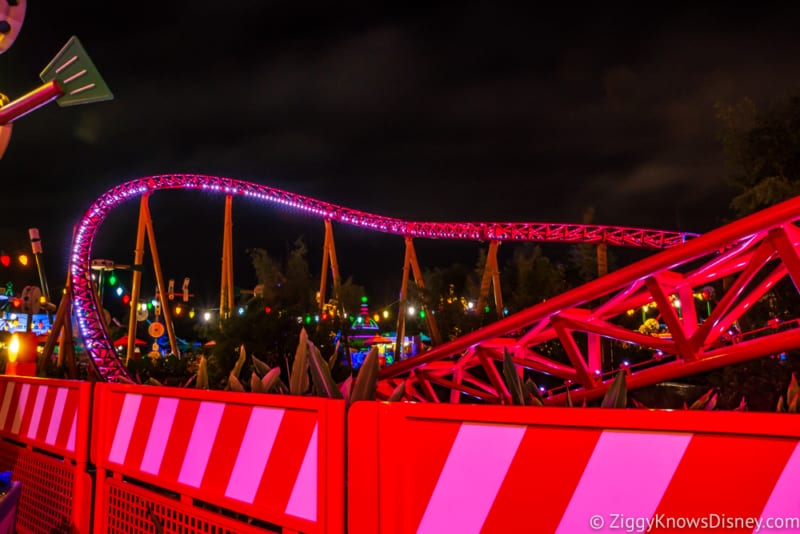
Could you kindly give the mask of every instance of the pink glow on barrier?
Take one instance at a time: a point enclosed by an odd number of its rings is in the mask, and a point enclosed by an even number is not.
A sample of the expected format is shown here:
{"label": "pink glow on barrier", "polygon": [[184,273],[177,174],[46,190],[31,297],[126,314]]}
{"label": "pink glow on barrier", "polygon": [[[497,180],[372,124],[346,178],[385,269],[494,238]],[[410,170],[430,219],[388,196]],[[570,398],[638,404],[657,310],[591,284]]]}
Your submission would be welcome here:
{"label": "pink glow on barrier", "polygon": [[196,488],[200,486],[207,468],[211,451],[218,431],[225,405],[217,402],[201,402],[177,482],[179,482]]}
{"label": "pink glow on barrier", "polygon": [[10,431],[14,434],[18,434],[22,423],[23,414],[26,407],[30,386],[28,383],[22,384],[20,396],[18,400],[17,408],[14,414],[13,424]]}
{"label": "pink glow on barrier", "polygon": [[274,444],[285,410],[279,409],[258,407],[253,409],[226,490],[225,496],[252,504],[261,481],[262,476]]}
{"label": "pink glow on barrier", "polygon": [[[446,461],[417,531],[421,533],[434,534],[442,532],[479,533],[495,499],[498,490],[506,475],[526,430],[525,426],[489,425],[478,425],[464,423],[460,428]],[[482,462],[476,463],[474,458],[483,458]]]}
{"label": "pink glow on barrier", "polygon": [[45,400],[47,393],[47,389],[43,388],[39,388],[34,405],[34,409],[28,431],[27,436],[34,439],[38,431]]}
{"label": "pink glow on barrier", "polygon": [[169,435],[169,431],[173,424],[178,404],[178,400],[173,398],[164,397],[159,399],[152,425],[141,464],[140,469],[145,472],[152,474],[157,474],[160,469]]}
{"label": "pink glow on barrier", "polygon": [[[604,518],[610,512],[622,514],[626,517],[651,517],[657,508],[691,439],[692,434],[679,434],[605,431],[601,435],[558,527],[557,534],[570,534],[592,531],[588,519],[594,514],[602,514]],[[593,529],[601,532],[607,529]]]}
{"label": "pink glow on barrier", "polygon": [[798,497],[798,480],[800,480],[800,443],[798,443],[793,452],[774,488],[761,514],[761,517],[800,517],[800,500]]}
{"label": "pink glow on barrier", "polygon": [[[277,395],[257,395],[203,390],[98,383],[95,387],[93,458],[98,470],[98,503],[94,518],[101,531],[126,513],[125,505],[108,492],[118,480],[132,480],[131,489],[141,482],[172,495],[175,502],[158,499],[167,510],[194,499],[300,532],[342,532],[344,527],[344,402],[316,398],[300,398]],[[254,527],[241,532],[259,531]]]}
{"label": "pink glow on barrier", "polygon": [[317,515],[317,502],[318,486],[317,473],[318,467],[317,463],[318,451],[318,425],[315,426],[307,446],[305,455],[287,506],[285,512],[290,515],[303,518],[312,521],[316,521]]}
{"label": "pink glow on barrier", "polygon": [[131,394],[125,396],[121,412],[117,423],[116,430],[108,457],[109,462],[123,464],[128,451],[130,442],[142,397],[141,395]]}
{"label": "pink glow on barrier", "polygon": [[496,240],[609,244],[616,246],[659,249],[681,244],[697,234],[635,228],[592,225],[525,222],[416,222],[377,215],[340,206],[267,186],[235,179],[198,175],[165,175],[142,178],[124,183],[106,192],[92,204],[78,224],[73,242],[70,268],[73,296],[73,307],[76,313],[78,326],[86,348],[100,377],[113,381],[129,375],[117,356],[100,316],[90,276],[91,250],[98,228],[109,213],[120,204],[149,192],[171,189],[196,190],[220,194],[241,196],[303,212],[321,218],[380,232],[413,237],[467,240]]}
{"label": "pink glow on barrier", "polygon": [[47,434],[45,439],[46,443],[51,445],[55,444],[59,429],[68,392],[67,388],[58,388],[55,401],[53,408],[53,415],[50,421]]}

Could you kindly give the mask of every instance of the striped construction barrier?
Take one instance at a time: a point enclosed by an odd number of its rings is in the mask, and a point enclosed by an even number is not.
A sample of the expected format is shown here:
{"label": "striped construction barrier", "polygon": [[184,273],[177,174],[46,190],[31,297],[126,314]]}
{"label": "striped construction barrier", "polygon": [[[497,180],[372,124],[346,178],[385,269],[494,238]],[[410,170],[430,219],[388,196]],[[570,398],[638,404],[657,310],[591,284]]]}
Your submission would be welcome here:
{"label": "striped construction barrier", "polygon": [[95,411],[93,423],[92,459],[97,467],[95,522],[96,532],[115,533],[157,532],[158,525],[165,532],[258,532],[278,528],[307,532],[344,532],[344,402],[317,398],[99,383],[95,390]]}
{"label": "striped construction barrier", "polygon": [[13,479],[22,483],[16,529],[21,533],[68,532],[89,533],[92,501],[92,482],[87,470],[91,396],[91,384],[87,382],[0,376],[0,469],[13,471]]}
{"label": "striped construction barrier", "polygon": [[526,532],[576,534],[585,532],[706,531],[723,529],[727,532],[800,532],[800,415],[726,412],[623,410],[412,404],[357,403],[350,409],[348,433],[349,525],[350,533],[456,533]]}

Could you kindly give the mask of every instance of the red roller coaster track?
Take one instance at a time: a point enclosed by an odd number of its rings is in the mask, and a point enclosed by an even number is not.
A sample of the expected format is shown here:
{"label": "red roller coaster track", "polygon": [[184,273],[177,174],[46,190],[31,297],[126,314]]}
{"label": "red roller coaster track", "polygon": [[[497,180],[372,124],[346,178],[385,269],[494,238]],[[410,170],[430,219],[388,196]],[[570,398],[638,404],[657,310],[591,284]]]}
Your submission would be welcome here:
{"label": "red roller coaster track", "polygon": [[[709,239],[694,234],[635,228],[574,224],[491,222],[414,222],[362,212],[262,185],[228,178],[194,175],[162,175],[131,180],[108,191],[92,204],[78,224],[72,248],[70,265],[73,305],[83,341],[99,376],[112,381],[127,376],[127,371],[118,358],[101,319],[90,276],[91,250],[98,228],[109,213],[120,204],[147,193],[169,189],[198,190],[219,194],[241,196],[297,210],[314,216],[376,231],[412,237],[445,239],[590,243],[656,249],[685,244],[655,257],[661,259],[656,263],[651,259],[587,285],[452,342],[441,346],[421,356],[383,370],[384,390],[403,374],[409,374],[422,391],[410,390],[410,397],[432,398],[433,383],[469,394],[491,400],[500,400],[505,394],[493,373],[483,378],[470,373],[476,362],[487,370],[501,347],[510,347],[521,364],[529,368],[563,377],[590,390],[599,390],[602,383],[598,355],[590,350],[588,363],[575,363],[583,357],[575,344],[566,344],[573,366],[548,360],[530,348],[545,339],[560,339],[558,333],[580,330],[584,323],[592,323],[590,338],[617,332],[619,338],[641,343],[651,339],[627,332],[624,337],[605,322],[612,314],[655,298],[646,291],[652,284],[643,280],[649,275],[657,286],[669,294],[695,281],[706,283],[718,277],[706,270],[681,284],[675,282],[676,273],[664,274],[680,261],[665,258],[697,257],[712,250]],[[669,354],[691,356],[689,340],[656,343]],[[623,292],[594,310],[581,307],[616,290]],[[729,273],[735,270],[731,265],[732,252],[728,251],[710,265],[722,265]],[[744,239],[731,237],[715,245],[716,249]],[[744,242],[730,249],[744,253],[750,249]],[[700,328],[709,337],[719,338],[716,327],[711,334]],[[459,361],[451,358],[466,350]],[[636,280],[625,278],[636,274]],[[685,250],[698,251],[681,254]]]}

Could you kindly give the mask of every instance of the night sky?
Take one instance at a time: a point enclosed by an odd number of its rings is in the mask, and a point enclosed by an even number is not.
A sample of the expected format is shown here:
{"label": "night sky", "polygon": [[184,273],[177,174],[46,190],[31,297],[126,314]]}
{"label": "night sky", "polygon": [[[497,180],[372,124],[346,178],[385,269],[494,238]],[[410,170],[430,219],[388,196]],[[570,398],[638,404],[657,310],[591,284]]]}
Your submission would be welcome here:
{"label": "night sky", "polygon": [[[256,1],[219,2],[187,1],[140,3],[128,10],[112,2],[30,2],[22,32],[14,45],[0,57],[0,90],[13,100],[39,84],[38,74],[72,34],[78,36],[114,94],[114,101],[63,109],[53,103],[18,120],[1,166],[4,210],[0,249],[27,248],[27,227],[38,226],[42,233],[51,285],[63,284],[71,229],[94,198],[120,182],[147,175],[186,172],[246,179],[374,213],[420,220],[511,220],[579,222],[586,207],[596,208],[595,223],[705,232],[731,216],[726,208],[731,197],[713,104],[751,98],[762,108],[800,91],[800,8],[758,3],[759,8],[644,6],[633,9],[528,6],[524,11],[472,2],[446,3],[424,9],[400,8],[394,10],[372,3],[343,5]],[[189,277],[216,288],[224,202],[195,193],[154,195],[153,214],[167,277]],[[244,250],[265,245],[277,254],[301,234],[310,245],[312,270],[318,271],[323,224],[298,216],[269,212],[242,201],[234,202],[236,267],[252,277]],[[342,242],[342,270],[364,283],[387,266],[399,280],[403,241],[337,227],[337,245]],[[97,251],[124,263],[132,260],[136,205],[110,219]],[[422,264],[446,263],[460,255],[474,262],[474,248],[436,244],[419,249]]]}

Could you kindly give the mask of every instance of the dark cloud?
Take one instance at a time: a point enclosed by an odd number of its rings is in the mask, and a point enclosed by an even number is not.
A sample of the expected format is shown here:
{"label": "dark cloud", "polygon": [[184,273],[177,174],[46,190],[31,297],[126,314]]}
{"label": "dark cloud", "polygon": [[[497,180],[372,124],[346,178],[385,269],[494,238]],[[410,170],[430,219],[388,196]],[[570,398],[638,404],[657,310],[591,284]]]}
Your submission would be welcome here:
{"label": "dark cloud", "polygon": [[766,5],[626,10],[602,6],[580,10],[567,6],[520,10],[477,2],[444,3],[422,9],[261,2],[227,2],[163,2],[125,13],[109,3],[31,3],[22,33],[12,49],[0,58],[1,91],[15,97],[36,85],[36,74],[72,33],[79,36],[116,96],[115,101],[77,108],[45,107],[20,120],[0,169],[10,184],[5,196],[16,199],[6,218],[23,232],[28,225],[48,226],[54,240],[68,242],[71,224],[98,194],[119,182],[146,174],[196,172],[250,179],[357,208],[405,218],[578,221],[586,207],[595,206],[599,223],[705,231],[724,220],[729,195],[713,105],[750,96],[762,107],[800,89],[798,8],[782,4]]}

